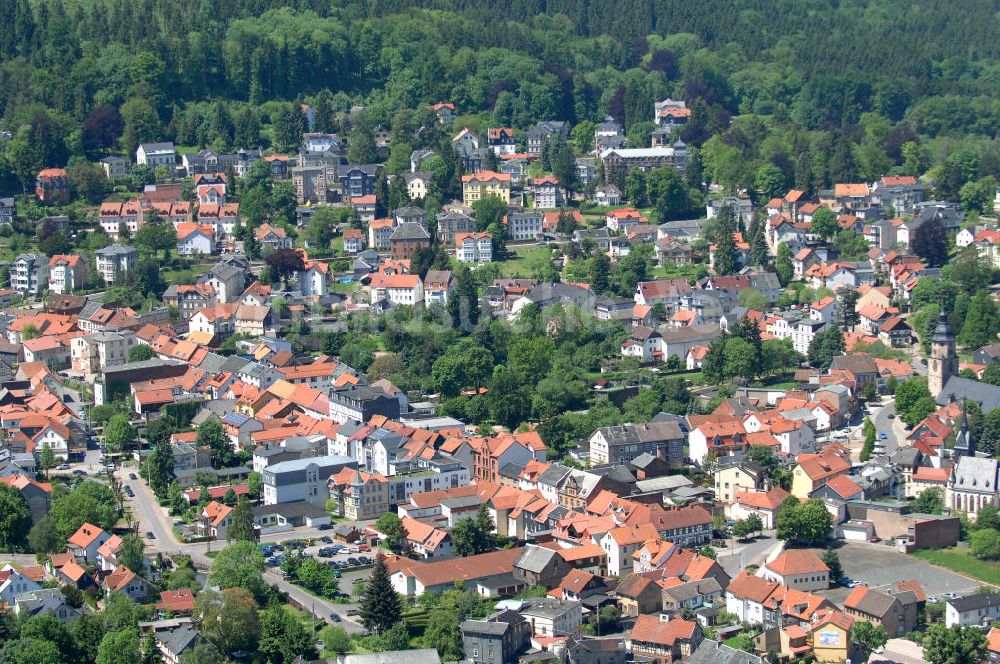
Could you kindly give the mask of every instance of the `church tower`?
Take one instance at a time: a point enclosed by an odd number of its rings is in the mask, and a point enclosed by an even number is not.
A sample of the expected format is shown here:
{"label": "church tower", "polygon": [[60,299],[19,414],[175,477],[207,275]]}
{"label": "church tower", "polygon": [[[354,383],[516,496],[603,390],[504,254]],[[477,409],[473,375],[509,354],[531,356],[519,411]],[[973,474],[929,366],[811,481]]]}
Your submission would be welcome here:
{"label": "church tower", "polygon": [[965,403],[963,400],[961,418],[959,425],[959,430],[956,435],[953,451],[954,456],[975,456],[975,445],[968,427],[968,419],[965,410]]}
{"label": "church tower", "polygon": [[933,334],[930,358],[928,364],[928,387],[932,397],[937,398],[950,377],[957,375],[957,359],[955,338],[947,322],[947,315],[942,307],[938,324]]}

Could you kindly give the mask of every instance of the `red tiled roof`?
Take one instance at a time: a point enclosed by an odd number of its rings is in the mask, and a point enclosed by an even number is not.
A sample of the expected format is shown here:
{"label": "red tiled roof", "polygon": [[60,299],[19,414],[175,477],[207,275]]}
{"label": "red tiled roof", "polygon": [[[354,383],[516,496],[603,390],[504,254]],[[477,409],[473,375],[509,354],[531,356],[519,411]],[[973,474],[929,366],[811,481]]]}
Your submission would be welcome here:
{"label": "red tiled roof", "polygon": [[648,643],[666,646],[673,646],[678,639],[689,640],[694,636],[697,626],[694,622],[675,617],[668,622],[661,621],[658,616],[650,615],[639,615],[629,636],[632,642]]}
{"label": "red tiled roof", "polygon": [[787,549],[771,562],[765,565],[768,569],[781,576],[814,573],[829,572],[829,567],[814,554],[809,551],[801,549]]}

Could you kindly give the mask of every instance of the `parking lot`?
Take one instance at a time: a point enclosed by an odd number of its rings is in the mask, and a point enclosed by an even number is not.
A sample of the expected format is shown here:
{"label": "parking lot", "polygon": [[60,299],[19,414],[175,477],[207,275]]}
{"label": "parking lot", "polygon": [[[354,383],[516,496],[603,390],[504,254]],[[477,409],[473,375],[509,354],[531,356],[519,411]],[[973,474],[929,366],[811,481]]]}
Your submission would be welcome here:
{"label": "parking lot", "polygon": [[[917,580],[929,596],[938,596],[943,602],[949,593],[964,594],[975,591],[981,584],[951,572],[934,566],[920,559],[909,556],[883,544],[849,543],[836,550],[845,576],[873,587],[883,586],[902,580]],[[848,588],[838,587],[820,594],[841,604],[850,592]],[[815,550],[816,554],[821,556],[824,550]]]}
{"label": "parking lot", "polygon": [[313,544],[309,544],[304,540],[290,540],[280,543],[261,543],[261,549],[267,556],[267,566],[273,568],[279,568],[285,557],[294,551],[301,552],[304,556],[314,558],[329,565],[342,572],[365,569],[373,564],[375,553],[367,545],[349,544],[334,542],[331,537],[324,535],[314,540]]}

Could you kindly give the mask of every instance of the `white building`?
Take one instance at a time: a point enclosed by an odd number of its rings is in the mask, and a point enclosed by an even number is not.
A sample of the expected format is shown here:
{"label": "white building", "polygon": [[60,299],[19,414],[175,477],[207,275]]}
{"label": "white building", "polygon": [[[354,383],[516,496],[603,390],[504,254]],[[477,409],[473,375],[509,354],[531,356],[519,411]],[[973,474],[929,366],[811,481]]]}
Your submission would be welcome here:
{"label": "white building", "polygon": [[314,261],[310,261],[305,264],[305,269],[298,273],[298,284],[300,292],[304,297],[313,296],[325,297],[329,292],[329,266],[325,263]]}
{"label": "white building", "polygon": [[531,625],[533,635],[543,637],[560,637],[579,633],[582,626],[582,603],[578,601],[550,598],[546,598],[534,602],[531,606],[521,609],[520,613]]}
{"label": "white building", "polygon": [[791,588],[805,592],[820,590],[825,590],[829,588],[829,567],[810,551],[802,549],[788,549],[781,553],[778,557],[759,568],[758,575],[765,579],[776,582]]}
{"label": "white building", "polygon": [[138,264],[139,254],[138,250],[130,246],[119,244],[113,244],[107,247],[95,251],[96,267],[98,273],[106,284],[112,284],[121,275],[135,270]]}
{"label": "white building", "polygon": [[159,143],[154,143],[140,144],[136,151],[136,163],[152,167],[161,166],[171,166],[175,164],[176,160],[176,153],[172,142],[163,142]]}
{"label": "white building", "polygon": [[87,261],[79,255],[56,255],[49,260],[49,290],[58,294],[72,293],[83,287],[87,271]]}
{"label": "white building", "polygon": [[20,255],[11,263],[9,275],[10,279],[10,286],[14,291],[27,296],[39,296],[48,282],[48,257],[39,253],[26,253]]}
{"label": "white building", "polygon": [[373,304],[384,300],[395,305],[407,305],[412,306],[424,300],[423,284],[419,276],[414,274],[399,274],[395,275],[377,274],[372,277],[370,285],[370,300]]}
{"label": "white building", "polygon": [[330,477],[346,467],[356,467],[356,462],[344,456],[322,456],[285,461],[268,466],[262,474],[262,485],[263,505],[270,505],[299,501],[304,501],[323,507],[330,494],[327,484]]}
{"label": "white building", "polygon": [[984,594],[974,594],[947,600],[946,604],[945,619],[946,626],[950,628],[956,625],[967,626],[975,625],[980,626],[988,624],[993,621],[1000,619],[1000,596],[995,593],[988,593]]}
{"label": "white building", "polygon": [[492,262],[492,234],[483,232],[485,233],[460,233],[456,234],[456,258],[462,262],[483,263]]}
{"label": "white building", "polygon": [[215,250],[215,232],[213,226],[190,223],[182,223],[177,225],[177,254],[183,256],[202,255],[212,255]]}

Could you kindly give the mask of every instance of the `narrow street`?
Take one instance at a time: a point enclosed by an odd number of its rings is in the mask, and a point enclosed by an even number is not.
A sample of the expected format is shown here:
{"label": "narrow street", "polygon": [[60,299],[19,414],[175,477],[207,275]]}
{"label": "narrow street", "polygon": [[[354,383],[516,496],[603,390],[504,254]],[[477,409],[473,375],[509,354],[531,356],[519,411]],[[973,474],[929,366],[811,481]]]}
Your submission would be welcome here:
{"label": "narrow street", "polygon": [[[218,550],[225,547],[225,542],[181,543],[175,535],[170,517],[159,505],[155,496],[144,480],[129,480],[129,474],[136,471],[131,468],[121,468],[116,474],[124,486],[131,486],[135,495],[134,499],[126,497],[126,503],[138,525],[138,530],[150,551],[156,553],[189,555],[198,568],[209,568],[215,561],[205,554],[211,550]],[[316,617],[334,625],[329,615],[336,614],[341,618],[339,624],[349,633],[361,634],[366,632],[365,628],[347,615],[347,609],[356,608],[355,604],[338,604],[316,597],[303,589],[282,579],[274,570],[268,570],[263,577],[265,581],[293,599]],[[265,538],[270,541],[314,536],[299,530]],[[354,577],[345,576],[341,580],[341,592],[350,593]],[[146,539],[146,532],[153,532],[154,540]]]}

